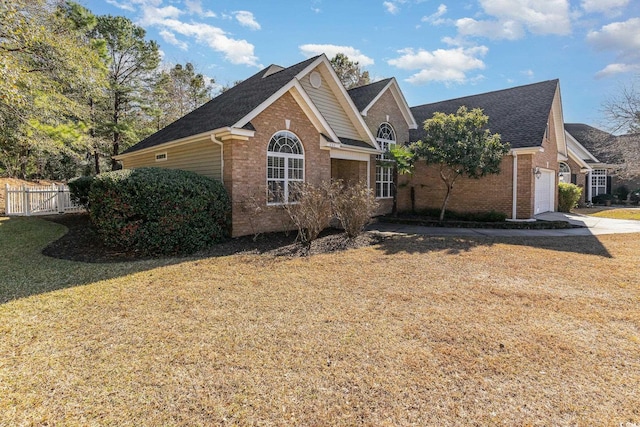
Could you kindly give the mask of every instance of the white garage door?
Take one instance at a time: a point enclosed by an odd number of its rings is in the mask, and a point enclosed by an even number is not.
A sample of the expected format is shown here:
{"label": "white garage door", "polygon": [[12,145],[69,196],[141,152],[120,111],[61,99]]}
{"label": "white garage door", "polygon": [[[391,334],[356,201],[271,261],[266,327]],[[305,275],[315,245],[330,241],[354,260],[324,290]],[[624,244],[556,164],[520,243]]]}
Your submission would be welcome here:
{"label": "white garage door", "polygon": [[555,193],[555,173],[552,171],[547,171],[541,170],[541,177],[535,179],[535,214],[538,214],[555,210],[554,209]]}

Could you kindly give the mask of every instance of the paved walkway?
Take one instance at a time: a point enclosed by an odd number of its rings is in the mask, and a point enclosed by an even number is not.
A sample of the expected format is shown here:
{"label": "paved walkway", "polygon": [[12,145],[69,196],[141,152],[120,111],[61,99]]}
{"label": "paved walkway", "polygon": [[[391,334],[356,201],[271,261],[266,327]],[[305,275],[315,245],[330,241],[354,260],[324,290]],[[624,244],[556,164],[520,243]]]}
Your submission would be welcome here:
{"label": "paved walkway", "polygon": [[430,227],[401,224],[395,224],[378,222],[371,225],[367,229],[378,231],[385,234],[413,234],[435,236],[490,236],[513,237],[552,237],[575,236],[585,236],[624,233],[640,233],[640,221],[608,219],[576,214],[567,214],[556,212],[549,212],[535,216],[538,220],[557,221],[566,221],[584,228],[537,230],[507,229],[486,229]]}

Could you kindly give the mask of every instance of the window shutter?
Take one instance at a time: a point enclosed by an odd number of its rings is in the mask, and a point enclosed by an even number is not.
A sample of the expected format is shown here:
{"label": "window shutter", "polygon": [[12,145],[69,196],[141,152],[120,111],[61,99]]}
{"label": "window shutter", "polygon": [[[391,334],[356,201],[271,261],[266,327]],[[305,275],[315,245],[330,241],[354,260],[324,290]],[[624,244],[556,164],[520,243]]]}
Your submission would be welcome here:
{"label": "window shutter", "polygon": [[571,184],[572,184],[576,185],[577,183],[577,174],[571,174]]}
{"label": "window shutter", "polygon": [[611,191],[612,183],[612,178],[611,176],[607,176],[606,179],[606,194],[612,194],[612,189]]}

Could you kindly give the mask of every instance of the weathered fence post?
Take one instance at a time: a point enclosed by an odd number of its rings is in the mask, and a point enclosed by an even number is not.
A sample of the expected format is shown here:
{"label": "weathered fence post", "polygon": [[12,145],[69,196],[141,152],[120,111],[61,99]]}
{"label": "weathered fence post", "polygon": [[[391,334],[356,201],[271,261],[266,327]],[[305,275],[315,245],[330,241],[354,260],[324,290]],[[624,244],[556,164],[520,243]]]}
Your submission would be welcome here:
{"label": "weathered fence post", "polygon": [[27,186],[23,185],[23,208],[25,216],[30,216],[31,212],[30,203],[31,205],[31,198],[30,194],[29,189]]}
{"label": "weathered fence post", "polygon": [[65,213],[65,201],[64,186],[62,185],[57,185],[56,187],[58,191],[56,203],[57,203],[57,210],[59,214],[61,214]]}

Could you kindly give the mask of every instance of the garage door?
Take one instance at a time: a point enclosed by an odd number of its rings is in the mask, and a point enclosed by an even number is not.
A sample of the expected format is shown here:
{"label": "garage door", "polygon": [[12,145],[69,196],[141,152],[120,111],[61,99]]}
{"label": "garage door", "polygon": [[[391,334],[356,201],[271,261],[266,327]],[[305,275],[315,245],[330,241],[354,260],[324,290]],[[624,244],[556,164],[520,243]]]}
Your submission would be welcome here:
{"label": "garage door", "polygon": [[555,173],[552,171],[541,170],[541,177],[535,179],[535,214],[538,214],[555,210],[554,209],[555,193]]}

